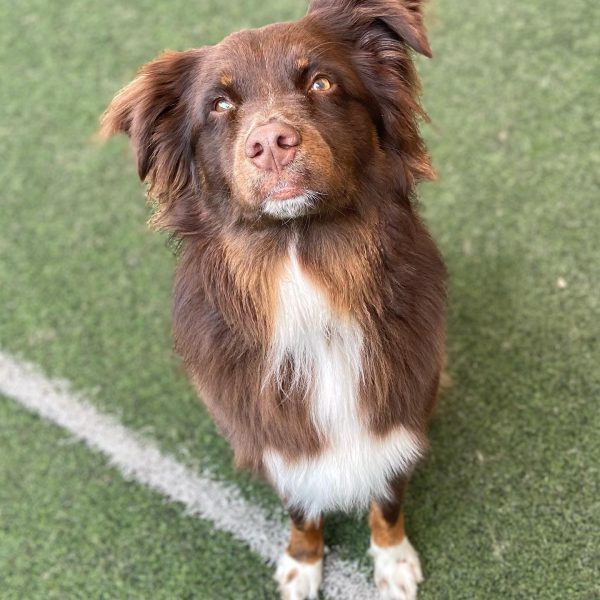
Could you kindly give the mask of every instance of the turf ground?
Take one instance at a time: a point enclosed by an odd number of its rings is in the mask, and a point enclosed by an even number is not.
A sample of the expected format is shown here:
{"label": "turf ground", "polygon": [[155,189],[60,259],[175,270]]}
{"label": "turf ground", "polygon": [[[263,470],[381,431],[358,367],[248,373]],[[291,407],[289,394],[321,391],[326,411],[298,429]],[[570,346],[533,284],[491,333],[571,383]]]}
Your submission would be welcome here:
{"label": "turf ground", "polygon": [[[427,578],[420,599],[600,599],[600,183],[600,4],[591,0],[507,2],[438,0],[429,9],[429,27],[435,61],[419,60],[432,125],[424,128],[441,180],[421,188],[423,211],[444,252],[452,278],[449,321],[450,369],[455,385],[442,401],[431,429],[432,453],[416,476],[407,500],[408,532],[421,554]],[[296,0],[106,2],[25,0],[0,5],[0,348],[36,363],[48,374],[69,379],[100,408],[149,436],[184,462],[240,487],[245,497],[282,519],[275,496],[263,485],[233,471],[228,450],[178,370],[169,340],[169,289],[174,260],[164,237],[146,231],[147,208],[123,139],[100,148],[90,141],[99,115],[116,90],[131,79],[137,67],[166,47],[180,49],[215,42],[231,30],[301,16],[306,5]],[[0,598],[141,598],[258,599],[275,597],[269,568],[245,547],[141,486],[126,481],[100,457],[5,398],[0,398]],[[363,519],[334,516],[328,526],[328,544],[368,573],[366,524]]]}

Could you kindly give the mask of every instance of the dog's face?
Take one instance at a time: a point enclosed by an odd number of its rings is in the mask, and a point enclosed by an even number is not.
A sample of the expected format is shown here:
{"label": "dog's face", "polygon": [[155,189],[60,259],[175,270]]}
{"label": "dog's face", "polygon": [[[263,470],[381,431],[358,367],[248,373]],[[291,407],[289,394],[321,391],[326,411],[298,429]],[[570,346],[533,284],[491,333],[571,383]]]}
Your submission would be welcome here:
{"label": "dog's face", "polygon": [[319,28],[302,22],[294,24],[277,24],[258,30],[234,34],[217,46],[206,50],[202,73],[199,78],[198,111],[201,121],[197,156],[205,171],[205,181],[218,182],[229,190],[231,199],[249,213],[257,213],[277,218],[291,218],[315,211],[335,210],[352,196],[357,184],[352,174],[359,174],[361,165],[377,152],[377,140],[373,120],[369,112],[369,94],[348,57],[348,48],[334,42]]}
{"label": "dog's face", "polygon": [[[177,230],[177,215],[208,213],[255,222],[285,220],[313,214],[338,214],[353,208],[368,181],[374,164],[386,164],[396,178],[408,185],[415,179],[431,176],[430,167],[416,128],[421,111],[418,102],[418,84],[407,45],[424,54],[430,55],[417,0],[315,0],[303,20],[235,33],[214,46],[183,52],[168,52],[142,68],[140,75],[113,100],[105,115],[103,127],[106,134],[122,131],[130,135],[137,158],[140,177],[149,181],[152,195],[157,198],[163,226]],[[192,209],[180,204],[203,203]]]}

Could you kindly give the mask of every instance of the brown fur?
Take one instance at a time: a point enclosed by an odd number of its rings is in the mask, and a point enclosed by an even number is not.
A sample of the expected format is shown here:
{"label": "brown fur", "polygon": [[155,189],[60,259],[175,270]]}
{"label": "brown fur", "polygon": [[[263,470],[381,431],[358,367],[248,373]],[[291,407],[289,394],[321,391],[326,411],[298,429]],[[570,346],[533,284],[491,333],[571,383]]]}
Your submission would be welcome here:
{"label": "brown fur", "polygon": [[[306,17],[300,21],[234,34],[216,46],[182,52],[167,52],[141,69],[139,76],[114,99],[103,118],[104,135],[123,131],[131,137],[140,173],[158,207],[152,225],[170,231],[184,241],[174,288],[173,325],[175,346],[210,413],[234,449],[237,464],[261,472],[263,451],[271,447],[291,461],[318,453],[326,443],[313,427],[306,391],[291,384],[291,364],[284,371],[282,386],[268,379],[268,354],[276,307],[277,282],[292,240],[296,243],[300,265],[341,316],[352,316],[365,333],[364,375],[360,392],[360,414],[373,433],[383,436],[401,424],[425,438],[425,425],[435,400],[444,354],[445,267],[412,202],[416,182],[435,176],[417,126],[425,114],[419,103],[419,84],[408,47],[430,56],[418,0],[314,0]],[[285,222],[260,214],[259,201],[274,182],[271,174],[257,172],[243,155],[243,143],[252,127],[272,118],[284,120],[302,132],[302,143],[287,176],[321,192],[322,198],[310,214]],[[305,91],[312,77],[321,72],[332,75],[332,90],[318,95]],[[216,114],[209,108],[219,96],[231,98],[237,109],[230,114]]]}
{"label": "brown fur", "polygon": [[322,559],[324,554],[323,523],[322,519],[316,523],[306,522],[308,523],[291,523],[291,530],[289,543],[287,548],[287,552],[291,557],[300,562],[314,563]]}
{"label": "brown fur", "polygon": [[405,537],[404,520],[404,516],[402,512],[402,505],[408,481],[408,477],[404,475],[399,475],[390,479],[389,486],[389,495],[384,499],[378,499],[372,503],[369,515],[369,524],[371,531],[372,540],[377,546],[382,547],[394,546],[401,543]]}
{"label": "brown fur", "polygon": [[405,537],[404,522],[404,516],[401,512],[394,523],[390,523],[384,517],[381,509],[377,504],[373,504],[369,516],[369,523],[372,539],[375,544],[380,547],[388,547],[397,545],[401,543]]}

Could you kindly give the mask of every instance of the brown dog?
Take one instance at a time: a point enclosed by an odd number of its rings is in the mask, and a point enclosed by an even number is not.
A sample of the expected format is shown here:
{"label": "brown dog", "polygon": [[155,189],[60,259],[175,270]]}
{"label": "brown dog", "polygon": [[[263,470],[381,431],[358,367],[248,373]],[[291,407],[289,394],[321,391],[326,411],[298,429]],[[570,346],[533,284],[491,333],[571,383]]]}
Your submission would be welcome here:
{"label": "brown dog", "polygon": [[434,176],[417,124],[423,116],[410,48],[430,57],[419,0],[313,0],[307,15],[299,21],[234,33],[216,46],[164,54],[142,68],[137,78],[117,95],[104,114],[103,134],[128,133],[135,152],[140,176],[158,206],[152,224],[175,233],[184,242],[175,283],[173,316],[175,345],[203,401],[235,452],[236,464],[264,475],[278,492],[292,516],[291,540],[275,574],[285,599],[315,598],[322,577],[322,514],[332,510],[351,510],[372,505],[370,519],[376,582],[384,598],[412,599],[422,578],[418,556],[405,535],[400,502],[410,474],[426,449],[426,424],[436,397],[444,353],[445,269],[435,245],[415,211],[412,201],[416,182]]}

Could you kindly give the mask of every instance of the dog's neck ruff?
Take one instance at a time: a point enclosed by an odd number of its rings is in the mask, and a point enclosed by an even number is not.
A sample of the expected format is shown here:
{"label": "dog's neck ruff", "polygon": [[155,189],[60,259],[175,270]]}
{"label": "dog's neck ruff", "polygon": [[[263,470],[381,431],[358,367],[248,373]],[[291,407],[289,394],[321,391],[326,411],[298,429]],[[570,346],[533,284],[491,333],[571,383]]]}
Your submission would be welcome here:
{"label": "dog's neck ruff", "polygon": [[278,302],[270,353],[271,376],[279,378],[284,364],[290,364],[293,372],[292,385],[306,386],[311,418],[323,441],[323,450],[315,457],[300,456],[292,463],[272,448],[266,450],[263,458],[267,473],[288,505],[301,509],[308,518],[315,518],[322,512],[341,509],[365,508],[373,497],[381,498],[387,496],[387,481],[392,474],[409,471],[421,455],[422,449],[417,436],[400,426],[383,438],[371,434],[360,415],[359,403],[365,342],[364,333],[356,320],[350,315],[336,314],[326,296],[310,279],[299,263],[296,250],[293,245],[278,284]]}

